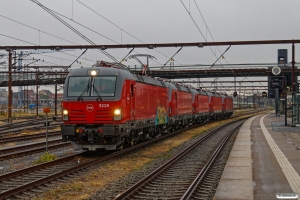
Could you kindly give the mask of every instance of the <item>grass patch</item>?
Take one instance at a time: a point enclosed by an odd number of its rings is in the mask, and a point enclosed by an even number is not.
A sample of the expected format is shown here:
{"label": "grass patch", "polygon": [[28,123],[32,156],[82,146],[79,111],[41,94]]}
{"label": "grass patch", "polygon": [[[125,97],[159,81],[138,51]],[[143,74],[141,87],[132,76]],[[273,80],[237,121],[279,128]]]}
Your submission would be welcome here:
{"label": "grass patch", "polygon": [[46,152],[46,153],[40,156],[38,160],[34,161],[33,164],[39,164],[55,160],[56,158],[57,160],[57,156],[53,154],[51,154],[48,152]]}

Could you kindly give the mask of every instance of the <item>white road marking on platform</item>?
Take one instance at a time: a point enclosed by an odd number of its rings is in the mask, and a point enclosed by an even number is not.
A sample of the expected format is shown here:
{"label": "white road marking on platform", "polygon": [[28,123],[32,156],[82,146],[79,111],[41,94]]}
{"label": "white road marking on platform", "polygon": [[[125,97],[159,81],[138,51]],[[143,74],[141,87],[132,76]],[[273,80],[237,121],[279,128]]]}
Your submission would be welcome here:
{"label": "white road marking on platform", "polygon": [[273,139],[264,125],[263,120],[266,115],[260,119],[260,125],[262,129],[264,135],[277,160],[289,184],[293,191],[299,194],[300,194],[300,177],[298,173],[296,171],[283,153]]}

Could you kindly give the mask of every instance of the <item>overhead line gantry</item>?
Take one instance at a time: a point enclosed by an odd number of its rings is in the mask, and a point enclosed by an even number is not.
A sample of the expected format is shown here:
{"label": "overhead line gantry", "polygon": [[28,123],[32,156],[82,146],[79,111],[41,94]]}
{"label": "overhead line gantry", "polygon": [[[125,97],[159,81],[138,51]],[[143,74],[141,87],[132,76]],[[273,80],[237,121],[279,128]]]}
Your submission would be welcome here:
{"label": "overhead line gantry", "polygon": [[[270,40],[248,41],[238,41],[216,42],[203,42],[181,43],[171,43],[149,44],[124,44],[102,45],[58,45],[36,46],[0,46],[0,50],[5,50],[9,52],[9,65],[8,70],[9,74],[8,87],[8,120],[10,123],[11,119],[12,93],[12,75],[11,77],[12,69],[12,50],[16,50],[35,49],[33,50],[44,49],[56,50],[58,51],[64,49],[101,49],[101,50],[121,48],[146,48],[150,49],[166,47],[201,47],[208,46],[241,45],[253,45],[276,44],[292,44],[292,83],[294,84],[295,71],[295,44],[300,43],[300,39],[293,39],[289,40]],[[200,77],[189,76],[184,78],[189,78],[193,77],[198,79]],[[292,91],[295,91],[295,85],[293,84]],[[237,74],[234,75],[237,76]],[[231,72],[232,74],[232,69]],[[149,74],[152,75],[154,74]]]}

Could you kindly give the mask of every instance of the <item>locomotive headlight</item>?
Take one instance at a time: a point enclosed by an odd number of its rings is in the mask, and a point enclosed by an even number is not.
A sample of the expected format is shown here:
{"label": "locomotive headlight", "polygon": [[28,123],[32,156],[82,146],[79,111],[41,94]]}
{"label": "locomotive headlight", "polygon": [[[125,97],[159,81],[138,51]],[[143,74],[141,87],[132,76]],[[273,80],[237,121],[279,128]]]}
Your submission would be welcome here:
{"label": "locomotive headlight", "polygon": [[92,70],[91,73],[92,76],[95,76],[97,74],[95,70]]}
{"label": "locomotive headlight", "polygon": [[121,109],[115,109],[114,112],[114,120],[121,120],[122,116],[121,118]]}
{"label": "locomotive headlight", "polygon": [[121,110],[120,109],[116,109],[114,112],[115,115],[120,115],[121,114]]}
{"label": "locomotive headlight", "polygon": [[68,111],[67,110],[63,110],[63,120],[69,120],[68,115]]}

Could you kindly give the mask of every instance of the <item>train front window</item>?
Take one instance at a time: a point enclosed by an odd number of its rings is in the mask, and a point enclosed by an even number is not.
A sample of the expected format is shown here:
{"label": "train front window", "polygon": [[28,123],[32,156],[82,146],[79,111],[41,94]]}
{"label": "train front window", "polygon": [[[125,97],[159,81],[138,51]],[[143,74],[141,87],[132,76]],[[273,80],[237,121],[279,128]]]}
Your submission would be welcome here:
{"label": "train front window", "polygon": [[108,97],[115,96],[116,80],[116,76],[96,76],[98,77],[94,77],[93,84],[93,86],[94,90],[91,90],[91,96],[95,96]]}
{"label": "train front window", "polygon": [[68,90],[68,96],[74,97],[85,96],[89,96],[90,92],[90,81],[91,77],[69,77]]}

